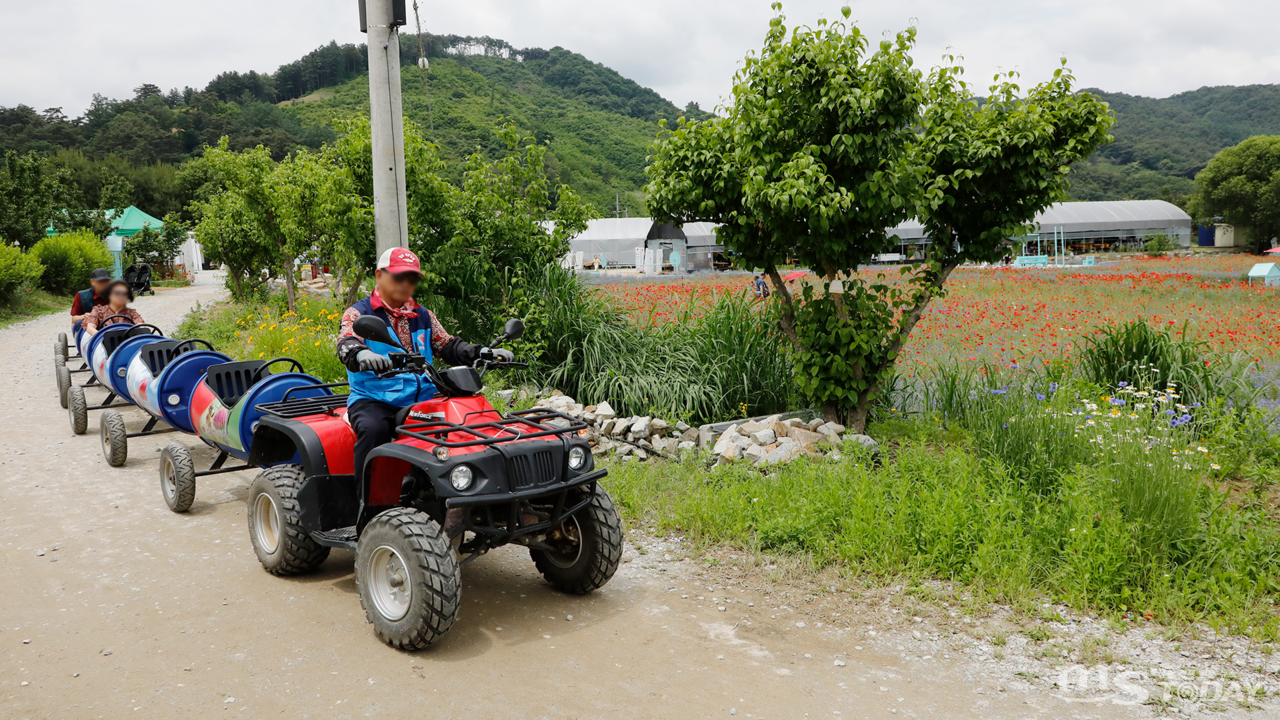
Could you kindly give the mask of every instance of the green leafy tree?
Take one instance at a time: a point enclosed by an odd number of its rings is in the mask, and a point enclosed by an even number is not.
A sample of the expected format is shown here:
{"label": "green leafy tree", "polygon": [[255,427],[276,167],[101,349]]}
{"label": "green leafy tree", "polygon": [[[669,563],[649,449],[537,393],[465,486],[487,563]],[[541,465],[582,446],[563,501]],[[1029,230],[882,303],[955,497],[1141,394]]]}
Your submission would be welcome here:
{"label": "green leafy tree", "polygon": [[313,153],[302,151],[291,156],[280,164],[273,178],[274,200],[280,220],[280,227],[288,247],[295,256],[306,256],[336,268],[333,295],[349,304],[355,301],[365,274],[362,270],[353,270],[357,265],[363,239],[372,233],[372,209],[355,191],[355,183],[331,152]]}
{"label": "green leafy tree", "polygon": [[1270,247],[1272,240],[1280,236],[1280,135],[1254,137],[1218,153],[1196,177],[1196,190],[1191,200],[1189,210],[1194,217],[1207,218],[1221,217],[1226,223],[1245,228],[1255,253],[1261,253]]}
{"label": "green leafy tree", "polygon": [[165,217],[162,229],[158,230],[147,226],[126,239],[124,246],[125,265],[145,263],[157,269],[171,267],[174,259],[186,241],[186,227],[175,213]]}
{"label": "green leafy tree", "polygon": [[201,219],[196,228],[196,237],[207,257],[226,266],[226,284],[234,299],[242,302],[257,296],[279,259],[279,246],[262,234],[251,210],[247,208],[243,196],[234,192],[222,192],[199,204],[197,210]]}
{"label": "green leafy tree", "polygon": [[[569,239],[585,230],[587,220],[594,216],[593,210],[567,186],[552,187],[544,170],[545,146],[507,124],[497,129],[508,153],[491,164],[475,153],[468,160],[460,193],[455,193],[451,233],[422,233],[413,245],[424,260],[424,292],[451,305],[452,313],[471,332],[487,333],[502,307],[511,304],[511,292],[521,287],[530,272],[556,262],[569,248]],[[553,221],[550,230],[543,221]]]}
{"label": "green leafy tree", "polygon": [[57,198],[61,194],[54,173],[50,171],[44,158],[34,153],[22,155],[12,151],[5,153],[3,164],[0,168],[0,240],[11,244],[16,243],[24,249],[31,247],[45,237],[47,229],[55,215]]}
{"label": "green leafy tree", "polygon": [[[1109,140],[1110,113],[1095,97],[1073,91],[1071,74],[1059,69],[1053,79],[1022,94],[1010,77],[990,88],[986,102],[978,102],[957,67],[943,67],[926,77],[912,64],[913,28],[869,52],[867,39],[857,28],[838,21],[788,31],[779,2],[762,52],[748,57],[735,79],[734,100],[725,117],[684,124],[657,140],[649,169],[649,207],[658,221],[723,223],[717,237],[748,265],[766,270],[781,306],[780,328],[792,344],[799,388],[829,418],[863,430],[871,406],[917,322],[956,267],[968,261],[996,260],[1005,252],[1005,239],[1022,234],[1037,212],[1066,196],[1068,166]],[[921,266],[904,268],[900,278],[864,277],[852,271],[897,244],[885,231],[913,215],[921,219],[932,240]],[[789,256],[816,270],[822,282],[794,296],[776,269]]]}

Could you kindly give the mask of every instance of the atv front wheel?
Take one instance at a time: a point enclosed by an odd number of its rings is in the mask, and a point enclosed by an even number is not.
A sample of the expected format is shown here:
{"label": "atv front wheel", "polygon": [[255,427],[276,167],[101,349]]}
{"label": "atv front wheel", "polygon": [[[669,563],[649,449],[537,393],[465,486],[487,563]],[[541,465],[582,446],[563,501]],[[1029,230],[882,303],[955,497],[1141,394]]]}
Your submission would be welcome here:
{"label": "atv front wheel", "polygon": [[169,509],[176,513],[186,513],[194,501],[196,490],[196,480],[193,460],[187,448],[177,444],[170,444],[162,450],[159,473],[162,495]]}
{"label": "atv front wheel", "polygon": [[72,430],[76,435],[82,435],[86,433],[88,424],[88,407],[83,388],[74,385],[68,389],[66,405]]}
{"label": "atv front wheel", "polygon": [[[587,594],[603,586],[612,578],[620,564],[623,547],[623,536],[619,514],[611,498],[603,487],[597,484],[589,504],[549,533],[546,544],[556,548],[557,552],[531,549],[530,554],[538,570],[551,585],[563,592],[574,594]],[[585,495],[571,495],[567,503],[577,504]]]}
{"label": "atv front wheel", "polygon": [[393,508],[375,517],[366,527],[359,540],[355,568],[355,575],[362,606],[378,637],[390,646],[404,650],[415,650],[427,647],[445,635],[456,620],[461,595],[460,572],[454,552],[440,526],[424,513],[408,508]]}
{"label": "atv front wheel", "polygon": [[104,456],[110,466],[115,467],[120,467],[124,465],[127,459],[128,444],[127,431],[123,417],[118,411],[108,410],[100,416],[100,439]]}
{"label": "atv front wheel", "polygon": [[268,469],[258,475],[250,487],[247,503],[248,526],[251,542],[260,562],[269,573],[279,576],[299,575],[315,569],[328,557],[330,549],[315,542],[304,529],[300,520],[300,506],[296,498],[304,479],[302,469],[296,466],[281,466]]}
{"label": "atv front wheel", "polygon": [[68,394],[72,383],[70,370],[64,365],[56,368],[56,375],[60,404],[65,409],[68,405]]}

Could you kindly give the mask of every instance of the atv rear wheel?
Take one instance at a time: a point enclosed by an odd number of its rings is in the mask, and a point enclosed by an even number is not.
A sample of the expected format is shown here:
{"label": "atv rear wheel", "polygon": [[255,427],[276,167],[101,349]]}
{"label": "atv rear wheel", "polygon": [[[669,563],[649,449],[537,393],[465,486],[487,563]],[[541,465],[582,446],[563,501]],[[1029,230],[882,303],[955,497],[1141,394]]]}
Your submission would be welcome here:
{"label": "atv rear wheel", "polygon": [[187,448],[177,444],[170,444],[162,450],[159,472],[162,495],[169,509],[176,513],[186,513],[194,501],[196,489],[196,480],[193,460]]}
{"label": "atv rear wheel", "polygon": [[87,403],[83,388],[77,386],[73,386],[68,389],[66,405],[72,430],[76,435],[82,435],[86,433],[88,424]]}
{"label": "atv rear wheel", "polygon": [[68,335],[64,332],[60,332],[57,337],[57,340],[55,346],[55,355],[60,356],[64,361],[69,357],[68,342]]}
{"label": "atv rear wheel", "polygon": [[68,394],[72,383],[70,370],[64,365],[55,369],[60,403],[64,410],[68,405]]}
{"label": "atv rear wheel", "polygon": [[296,498],[304,479],[302,469],[296,466],[281,466],[268,469],[258,475],[251,485],[247,501],[247,517],[251,542],[260,562],[269,573],[279,576],[299,575],[319,567],[329,555],[330,548],[318,544],[309,535],[300,522],[300,506]]}
{"label": "atv rear wheel", "polygon": [[408,508],[393,508],[375,517],[364,529],[357,548],[355,574],[362,606],[378,637],[390,646],[405,650],[423,649],[443,637],[455,622],[460,603],[460,572],[454,552],[440,526],[424,513]]}
{"label": "atv rear wheel", "polygon": [[[623,537],[620,518],[611,498],[603,487],[597,484],[589,504],[550,533],[546,542],[561,551],[555,553],[531,548],[530,554],[538,570],[551,585],[563,592],[574,594],[587,594],[606,584],[614,575],[620,564],[623,547]],[[578,503],[585,495],[571,495],[567,503]],[[553,537],[558,529],[559,538]]]}
{"label": "atv rear wheel", "polygon": [[100,417],[100,439],[104,456],[110,466],[115,467],[120,467],[124,465],[127,459],[128,445],[127,431],[123,417],[117,410],[107,410]]}

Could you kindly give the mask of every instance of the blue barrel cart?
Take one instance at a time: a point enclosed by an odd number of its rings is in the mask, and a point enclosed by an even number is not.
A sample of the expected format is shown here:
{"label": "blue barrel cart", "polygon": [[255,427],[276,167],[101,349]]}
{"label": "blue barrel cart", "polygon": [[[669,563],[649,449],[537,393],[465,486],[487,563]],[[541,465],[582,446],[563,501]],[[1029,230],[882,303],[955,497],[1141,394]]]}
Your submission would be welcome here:
{"label": "blue barrel cart", "polygon": [[183,425],[174,425],[165,413],[154,410],[160,404],[158,392],[166,385],[151,382],[168,369],[174,368],[178,371],[169,377],[194,382],[190,375],[197,379],[208,364],[226,361],[226,356],[214,351],[209,343],[200,339],[175,340],[157,336],[131,338],[120,344],[108,361],[105,374],[109,376],[112,389],[123,399],[143,410],[148,416],[146,424],[140,432],[128,432],[123,415],[115,410],[108,410],[100,416],[100,436],[104,456],[111,466],[120,467],[126,462],[128,454],[128,439],[183,430]]}
{"label": "blue barrel cart", "polygon": [[[268,411],[261,408],[284,403],[303,404],[317,412],[329,412],[346,405],[346,395],[334,395],[333,389],[346,383],[326,384],[306,373],[300,363],[291,358],[282,357],[266,361],[225,362],[207,366],[204,373],[185,395],[175,389],[170,399],[179,401],[174,407],[175,415],[186,409],[186,418],[175,417],[170,422],[181,431],[195,435],[219,453],[208,470],[197,472],[189,450],[180,444],[171,444],[162,451],[160,474],[162,497],[173,512],[186,512],[194,501],[197,478],[214,474],[300,462],[297,451],[290,445],[284,458],[271,440],[257,437],[260,420]],[[290,372],[272,373],[272,365],[289,364]],[[223,467],[229,457],[242,463],[233,467]]]}
{"label": "blue barrel cart", "polygon": [[[115,402],[119,399],[128,400],[118,393],[112,384],[109,374],[110,360],[120,346],[133,339],[147,336],[162,337],[161,331],[153,325],[144,324],[134,325],[125,315],[107,319],[121,318],[127,321],[106,326],[90,337],[83,331],[78,339],[78,347],[90,373],[90,380],[82,385],[71,385],[67,390],[65,403],[73,432],[79,435],[88,431],[88,411],[129,406],[131,402]],[[89,405],[86,398],[85,389],[96,385],[100,386],[108,392],[106,399],[98,405]],[[134,342],[133,347],[140,346]]]}
{"label": "blue barrel cart", "polygon": [[[68,391],[72,384],[72,375],[90,372],[88,361],[81,354],[79,344],[84,331],[81,323],[75,323],[72,328],[71,332],[75,347],[75,354],[70,354],[67,333],[59,333],[54,347],[54,361],[55,377],[60,404],[65,410],[68,400]],[[73,368],[69,363],[79,360],[79,367]]]}

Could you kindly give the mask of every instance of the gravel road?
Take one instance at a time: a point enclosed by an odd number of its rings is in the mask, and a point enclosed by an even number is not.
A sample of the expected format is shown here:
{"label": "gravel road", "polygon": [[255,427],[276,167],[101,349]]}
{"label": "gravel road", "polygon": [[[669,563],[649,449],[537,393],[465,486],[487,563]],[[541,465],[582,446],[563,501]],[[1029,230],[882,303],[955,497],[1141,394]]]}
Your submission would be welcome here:
{"label": "gravel road", "polygon": [[[738,568],[732,555],[710,559],[669,540],[632,536],[623,565],[610,585],[586,599],[556,594],[540,579],[524,551],[508,547],[465,567],[462,610],[452,633],[436,647],[419,653],[396,652],[377,641],[363,617],[353,581],[353,554],[335,551],[316,574],[284,580],[262,572],[247,539],[244,503],[250,471],[205,478],[189,515],[170,514],[159,495],[157,463],[160,448],[172,441],[192,448],[199,465],[214,457],[192,436],[169,435],[131,440],[126,467],[108,467],[97,442],[98,412],[90,413],[90,435],[74,436],[56,398],[50,346],[67,319],[59,314],[0,330],[0,438],[0,718],[241,717],[334,718],[617,718],[802,718],[1151,718],[1152,707],[1118,705],[1116,693],[1066,694],[1051,679],[996,658],[939,605],[919,619],[893,605],[768,579],[767,568]],[[136,303],[146,320],[171,331],[190,308],[222,298],[218,276],[204,273],[192,288],[162,290]],[[141,412],[125,410],[131,430],[142,426]],[[103,398],[102,390],[89,390],[90,402]]]}

